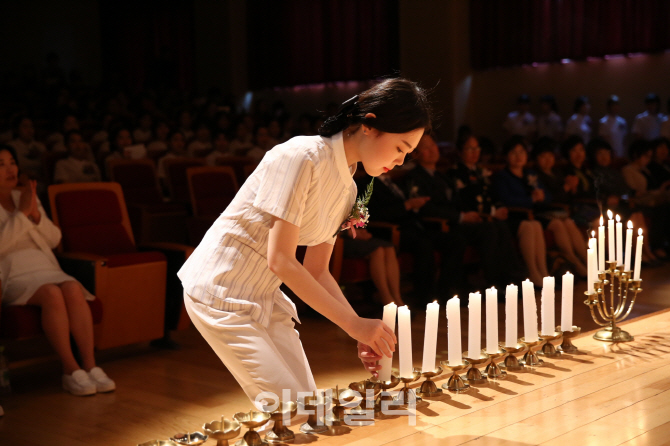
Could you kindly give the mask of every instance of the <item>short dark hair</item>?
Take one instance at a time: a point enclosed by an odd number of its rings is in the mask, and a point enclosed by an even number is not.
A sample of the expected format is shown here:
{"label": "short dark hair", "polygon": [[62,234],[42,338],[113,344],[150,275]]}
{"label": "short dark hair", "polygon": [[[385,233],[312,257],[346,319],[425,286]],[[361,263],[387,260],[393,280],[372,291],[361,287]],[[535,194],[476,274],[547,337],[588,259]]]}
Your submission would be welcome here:
{"label": "short dark hair", "polygon": [[579,144],[584,144],[584,140],[580,136],[576,135],[570,135],[561,145],[561,153],[563,157],[567,159],[569,158],[569,154],[572,149]]}
{"label": "short dark hair", "polygon": [[573,107],[573,111],[574,113],[578,113],[582,106],[587,104],[590,102],[589,101],[588,97],[584,96],[580,96],[575,99],[575,101]]}
{"label": "short dark hair", "polygon": [[666,145],[666,147],[670,148],[670,140],[667,138],[663,137],[659,137],[649,142],[650,149],[651,148],[655,153],[659,146]]}
{"label": "short dark hair", "polygon": [[555,112],[559,111],[558,110],[557,104],[554,96],[552,95],[545,95],[541,97],[540,102],[541,103],[545,103],[549,104],[551,109]]}
{"label": "short dark hair", "polygon": [[13,158],[17,166],[19,165],[17,155],[15,149],[11,146],[7,144],[0,144],[0,152],[3,151],[8,151]]}
{"label": "short dark hair", "polygon": [[465,124],[460,126],[457,130],[456,148],[460,152],[463,148],[468,139],[472,137],[476,138],[470,126]]}
{"label": "short dark hair", "polygon": [[517,99],[517,104],[530,104],[531,100],[529,95],[527,94],[521,94]]}
{"label": "short dark hair", "polygon": [[[391,78],[383,81],[354,97],[346,101],[339,107],[337,114],[326,119],[319,129],[319,135],[327,137],[331,136],[352,126],[365,124],[382,132],[391,133],[405,133],[422,127],[428,131],[432,128],[432,111],[427,92],[416,83],[402,78]],[[365,118],[368,113],[376,114],[376,118]]]}
{"label": "short dark hair", "polygon": [[532,159],[536,160],[541,154],[546,153],[550,153],[555,154],[558,145],[557,141],[552,138],[548,136],[543,136],[537,140],[532,150],[531,155]]}
{"label": "short dark hair", "polygon": [[636,139],[638,140],[633,141],[629,147],[629,156],[632,161],[638,159],[648,152],[653,150],[649,142],[641,139]]}
{"label": "short dark hair", "polygon": [[607,104],[606,104],[608,108],[615,104],[619,104],[620,101],[618,96],[613,94],[614,95],[610,95],[607,101]]}
{"label": "short dark hair", "polygon": [[659,95],[655,93],[650,93],[646,95],[645,100],[645,104],[654,103],[656,103],[659,107],[660,108],[661,103]]}
{"label": "short dark hair", "polygon": [[595,165],[596,154],[600,150],[608,150],[613,155],[613,149],[610,143],[602,138],[598,137],[590,140],[586,147],[586,152],[589,159],[591,165]]}
{"label": "short dark hair", "polygon": [[524,149],[528,150],[528,146],[526,140],[520,135],[513,135],[503,143],[502,152],[503,156],[507,156],[517,145],[523,145]]}

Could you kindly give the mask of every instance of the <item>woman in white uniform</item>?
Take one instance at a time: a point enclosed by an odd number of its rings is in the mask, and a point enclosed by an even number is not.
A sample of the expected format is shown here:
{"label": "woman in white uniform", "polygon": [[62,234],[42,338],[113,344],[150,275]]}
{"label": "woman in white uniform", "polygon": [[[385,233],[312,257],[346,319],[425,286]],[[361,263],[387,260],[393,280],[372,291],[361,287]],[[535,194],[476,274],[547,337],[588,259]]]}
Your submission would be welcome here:
{"label": "woman in white uniform", "polygon": [[[87,395],[115,390],[115,383],[95,364],[92,317],[86,299],[94,299],[79,282],[62,271],[52,251],[60,243],[61,232],[47,217],[36,195],[36,182],[30,180],[25,188],[17,189],[18,171],[16,154],[10,146],[0,145],[0,278],[2,282],[2,305],[35,305],[41,308],[42,328],[61,360],[63,368],[62,384],[64,389],[75,395]],[[73,354],[70,343],[71,333],[81,354],[82,364],[78,364]]]}
{"label": "woman in white uniform", "polygon": [[[391,356],[396,340],[392,330],[380,320],[361,318],[355,313],[327,268],[337,233],[351,212],[358,191],[352,177],[359,160],[369,175],[377,176],[403,163],[405,156],[415,148],[424,132],[432,124],[426,92],[414,83],[403,79],[388,79],[342,104],[336,115],[325,121],[318,136],[298,136],[271,149],[242,187],[235,198],[210,229],[178,274],[184,285],[186,308],[194,324],[258,408],[262,403],[258,397],[267,391],[282,398],[283,392],[289,391],[291,400],[296,400],[297,392],[317,390],[292,318],[299,322],[294,303],[278,289],[282,281],[307,304],[339,326],[358,342],[359,356],[367,370],[374,374],[380,367],[376,362],[384,355]],[[307,246],[303,265],[294,257],[298,245]]]}

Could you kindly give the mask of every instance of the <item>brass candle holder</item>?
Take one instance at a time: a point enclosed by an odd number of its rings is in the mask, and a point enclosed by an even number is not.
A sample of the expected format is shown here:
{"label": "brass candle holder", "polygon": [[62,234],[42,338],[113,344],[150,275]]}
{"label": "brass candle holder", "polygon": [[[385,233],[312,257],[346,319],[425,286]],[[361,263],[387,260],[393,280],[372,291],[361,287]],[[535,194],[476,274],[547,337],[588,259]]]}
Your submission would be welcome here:
{"label": "brass candle holder", "polygon": [[427,379],[421,384],[420,390],[415,393],[423,398],[429,398],[438,397],[443,395],[443,390],[437,387],[435,383],[432,379],[442,374],[443,370],[439,365],[435,370],[431,371],[422,372],[422,376]]}
{"label": "brass candle holder", "polygon": [[471,364],[467,360],[463,360],[463,364],[458,364],[450,365],[449,361],[440,361],[441,366],[450,376],[447,382],[442,385],[442,388],[456,394],[464,393],[470,391],[470,384],[466,383],[459,375],[465,373],[471,368]]}
{"label": "brass candle holder", "polygon": [[393,404],[394,399],[392,394],[388,391],[393,388],[394,388],[399,384],[400,380],[395,375],[391,375],[391,379],[388,381],[378,381],[380,386],[381,390],[376,399],[375,406],[375,417],[383,417],[384,411],[388,406]]}
{"label": "brass candle holder", "polygon": [[305,397],[303,401],[300,404],[304,410],[308,412],[308,421],[304,423],[300,426],[300,431],[307,434],[317,434],[325,432],[329,429],[319,417],[319,413],[325,415],[325,407],[327,402],[322,392],[316,392],[316,394]]}
{"label": "brass candle holder", "polygon": [[524,356],[528,351],[528,346],[524,343],[519,342],[514,346],[505,346],[504,342],[500,342],[499,346],[505,350],[508,354],[501,366],[508,371],[519,371],[523,369],[523,366],[519,362],[518,358]]}
{"label": "brass candle holder", "polygon": [[263,440],[258,432],[253,430],[264,425],[270,418],[270,414],[265,412],[251,410],[248,412],[239,412],[234,414],[233,418],[248,430],[244,435],[242,439],[236,442],[234,446],[265,446],[269,444]]}
{"label": "brass candle holder", "polygon": [[538,341],[526,341],[523,337],[519,339],[519,343],[523,343],[528,346],[528,350],[521,361],[518,362],[524,366],[529,368],[540,367],[544,365],[544,361],[537,357],[537,353],[544,345],[547,341],[538,336]]}
{"label": "brass candle holder", "polygon": [[563,335],[561,331],[556,331],[550,335],[540,335],[540,339],[547,341],[537,353],[546,357],[556,357],[560,355],[560,352],[555,348],[562,343],[563,339]]}
{"label": "brass candle holder", "polygon": [[225,417],[221,417],[220,421],[216,420],[203,424],[203,429],[209,438],[217,440],[217,446],[230,446],[228,441],[238,436],[241,430],[241,426],[238,421],[225,419]]}
{"label": "brass candle holder", "polygon": [[[375,404],[376,397],[381,391],[381,383],[377,381],[367,380],[355,382],[349,384],[349,389],[362,395],[363,398],[358,406],[348,411],[349,418],[347,421],[347,425],[360,426],[365,426],[374,424]],[[372,416],[369,418],[370,412],[372,409]]]}
{"label": "brass candle holder", "polygon": [[[578,351],[577,347],[572,344],[571,340],[580,334],[581,328],[576,326],[572,326],[572,331],[562,331],[563,335],[563,341],[558,348],[558,350],[564,353],[574,353]],[[562,327],[557,327],[557,331],[561,330]]]}
{"label": "brass candle holder", "polygon": [[326,425],[338,427],[345,424],[345,415],[346,405],[355,399],[357,396],[354,392],[348,389],[340,391],[338,386],[335,388],[331,389],[332,396],[330,396],[332,403],[331,411],[325,416]]}
{"label": "brass candle holder", "polygon": [[200,445],[205,442],[208,438],[208,436],[200,432],[194,432],[192,433],[183,433],[177,434],[173,437],[170,437],[170,440],[180,445],[196,446]]}
{"label": "brass candle holder", "polygon": [[178,446],[178,444],[173,441],[169,440],[153,440],[146,442],[136,445],[139,446]]}
{"label": "brass candle holder", "polygon": [[471,356],[468,351],[463,352],[463,359],[471,364],[471,368],[467,371],[465,379],[471,385],[482,385],[487,383],[487,379],[484,377],[479,369],[487,366],[490,362],[490,356],[484,351],[486,350],[481,350],[478,358],[469,357]]}
{"label": "brass candle holder", "polygon": [[413,402],[415,405],[422,401],[421,397],[416,395],[413,389],[408,388],[409,384],[418,380],[421,376],[421,369],[416,367],[413,371],[411,376],[407,377],[399,377],[399,379],[404,385],[402,389],[398,393],[394,401],[394,406],[398,406],[401,408],[406,408],[410,406]]}
{"label": "brass candle holder", "polygon": [[295,439],[295,435],[285,424],[286,421],[290,421],[297,413],[297,404],[291,401],[285,402],[282,401],[274,411],[266,412],[270,414],[270,419],[274,421],[273,429],[266,434],[265,439],[268,443],[292,443]]}
{"label": "brass candle holder", "polygon": [[[630,334],[616,325],[628,317],[633,307],[638,294],[641,290],[642,279],[632,280],[632,271],[624,271],[624,265],[617,266],[616,261],[606,261],[606,270],[598,272],[598,280],[594,285],[594,293],[585,292],[587,297],[585,304],[589,306],[592,317],[597,324],[606,328],[597,331],[594,336],[595,340],[610,342],[627,342],[635,339]],[[609,293],[606,292],[609,284]]]}
{"label": "brass candle holder", "polygon": [[503,380],[507,378],[507,371],[502,370],[498,364],[504,361],[509,354],[504,348],[499,348],[497,352],[493,353],[487,353],[491,360],[485,371],[482,375],[485,378],[491,380]]}

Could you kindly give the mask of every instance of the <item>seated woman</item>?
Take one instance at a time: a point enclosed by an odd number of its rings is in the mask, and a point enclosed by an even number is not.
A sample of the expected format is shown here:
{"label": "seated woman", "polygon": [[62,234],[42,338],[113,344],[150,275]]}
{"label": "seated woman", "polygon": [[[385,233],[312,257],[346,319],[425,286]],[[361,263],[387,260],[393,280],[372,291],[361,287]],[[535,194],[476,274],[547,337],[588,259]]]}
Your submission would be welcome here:
{"label": "seated woman", "polygon": [[[627,198],[631,193],[621,172],[611,167],[612,160],[614,156],[613,148],[608,142],[600,138],[596,138],[589,142],[587,149],[593,168],[593,174],[598,180],[598,202],[602,204],[603,208],[608,209],[621,216],[623,220],[630,220],[636,228],[642,228],[644,233],[649,234],[643,212],[638,209],[634,211],[629,204]],[[647,264],[654,264],[658,259],[653,254],[649,243],[643,245],[642,260]]]}
{"label": "seated woman", "polygon": [[344,246],[343,259],[364,258],[369,261],[369,269],[371,278],[379,294],[379,299],[384,305],[394,303],[399,306],[405,305],[400,294],[400,272],[397,257],[393,243],[375,237],[365,229],[357,228],[355,239],[351,236],[349,230],[343,233]]}
{"label": "seated woman", "polygon": [[[16,189],[18,181],[18,167],[15,153],[11,147],[2,144],[0,148],[0,270],[2,274],[2,287],[3,305],[35,305],[41,308],[42,328],[61,360],[63,368],[62,384],[64,389],[75,395],[89,395],[99,392],[107,392],[115,389],[115,383],[95,364],[92,317],[86,298],[94,298],[75,279],[63,272],[51,250],[57,246],[61,237],[61,232],[47,217],[36,195],[36,181],[31,181],[20,190]],[[82,364],[78,364],[73,354],[70,343],[71,333],[81,354]]]}
{"label": "seated woman", "polygon": [[532,154],[536,163],[538,179],[548,193],[551,198],[551,202],[545,201],[546,205],[560,205],[543,211],[536,212],[535,215],[552,234],[561,254],[572,266],[577,275],[583,278],[587,276],[586,262],[587,246],[585,239],[566,209],[568,200],[567,192],[573,188],[578,180],[576,176],[563,177],[554,171],[555,155],[554,151],[556,144],[551,138],[541,138],[536,144]]}
{"label": "seated woman", "polygon": [[506,158],[507,167],[493,176],[493,188],[498,197],[510,210],[508,218],[513,231],[517,236],[521,253],[530,274],[530,279],[536,287],[541,287],[543,283],[543,278],[549,275],[546,259],[546,246],[542,226],[538,220],[529,220],[526,213],[517,211],[513,208],[520,208],[529,211],[549,201],[542,186],[538,181],[537,175],[525,169],[528,158],[528,153],[525,141],[521,136],[517,135],[506,141],[503,147],[503,153]]}
{"label": "seated woman", "polygon": [[101,180],[101,175],[98,166],[92,161],[92,157],[89,146],[83,139],[81,132],[78,130],[70,130],[66,135],[64,141],[69,154],[68,158],[60,160],[56,163],[54,173],[54,183],[96,182]]}
{"label": "seated woman", "polygon": [[568,162],[567,166],[563,169],[562,173],[570,187],[566,191],[569,198],[570,212],[573,219],[579,227],[588,228],[595,228],[598,224],[601,213],[596,201],[596,197],[593,174],[586,164],[586,153],[584,141],[580,136],[573,135],[565,140],[561,146],[561,151],[563,155]]}

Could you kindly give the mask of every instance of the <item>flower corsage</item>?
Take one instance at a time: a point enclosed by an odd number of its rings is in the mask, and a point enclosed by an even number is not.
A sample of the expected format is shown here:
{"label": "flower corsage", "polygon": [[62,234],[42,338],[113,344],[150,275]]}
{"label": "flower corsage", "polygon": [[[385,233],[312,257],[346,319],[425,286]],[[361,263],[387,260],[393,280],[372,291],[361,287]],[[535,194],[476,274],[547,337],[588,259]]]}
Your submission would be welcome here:
{"label": "flower corsage", "polygon": [[351,230],[352,238],[356,238],[356,228],[365,228],[369,220],[369,211],[367,207],[370,200],[373,189],[374,178],[372,179],[368,185],[365,193],[363,197],[357,199],[349,215],[341,225],[339,230],[334,234],[334,238],[340,231]]}

